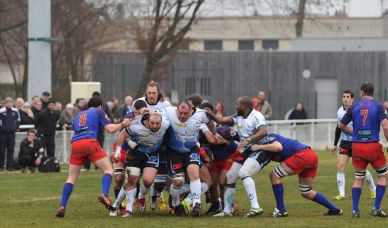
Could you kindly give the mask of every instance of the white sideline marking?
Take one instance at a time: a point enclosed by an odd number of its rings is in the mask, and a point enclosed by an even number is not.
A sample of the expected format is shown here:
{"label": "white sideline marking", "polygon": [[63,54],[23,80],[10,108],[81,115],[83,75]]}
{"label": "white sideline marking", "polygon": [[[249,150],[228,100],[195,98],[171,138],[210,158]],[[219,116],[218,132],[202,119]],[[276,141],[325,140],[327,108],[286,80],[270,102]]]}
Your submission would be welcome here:
{"label": "white sideline marking", "polygon": [[[52,197],[33,197],[29,199],[23,200],[19,200],[11,201],[11,203],[24,203],[40,201],[42,201],[57,200],[61,199],[61,196],[56,196]],[[72,198],[75,197],[79,196],[77,195],[72,195]]]}

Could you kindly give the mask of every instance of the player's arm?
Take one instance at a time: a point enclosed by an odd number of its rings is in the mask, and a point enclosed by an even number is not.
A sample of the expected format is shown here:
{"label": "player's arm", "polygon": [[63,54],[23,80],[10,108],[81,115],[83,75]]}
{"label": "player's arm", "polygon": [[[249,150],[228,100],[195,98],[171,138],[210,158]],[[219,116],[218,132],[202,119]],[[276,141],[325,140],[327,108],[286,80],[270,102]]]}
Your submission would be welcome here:
{"label": "player's arm", "polygon": [[268,144],[255,144],[251,146],[252,151],[261,151],[263,150],[271,152],[277,153],[283,150],[283,148],[280,142],[276,141],[272,142],[274,143]]}
{"label": "player's arm", "polygon": [[124,128],[129,126],[131,122],[131,120],[127,118],[125,119],[120,123],[116,124],[109,124],[105,125],[104,129],[108,132],[111,133],[117,132],[118,131]]}
{"label": "player's arm", "polygon": [[347,126],[352,120],[352,114],[353,104],[347,111],[341,120],[338,126],[339,129],[345,133],[351,135],[353,134],[353,129]]}
{"label": "player's arm", "polygon": [[388,119],[384,119],[381,124],[382,127],[384,132],[384,135],[387,141],[388,141]]}
{"label": "player's arm", "polygon": [[351,128],[346,125],[342,123],[341,122],[338,126],[339,129],[345,133],[351,135],[353,134],[353,132],[352,128]]}
{"label": "player's arm", "polygon": [[332,148],[331,150],[333,154],[335,151],[336,151],[339,139],[340,139],[341,130],[340,130],[338,125],[337,124],[335,132],[334,143]]}
{"label": "player's arm", "polygon": [[206,111],[207,116],[212,120],[217,123],[219,124],[226,125],[233,125],[234,123],[232,116],[228,116],[224,117],[217,116],[211,112],[210,111]]}

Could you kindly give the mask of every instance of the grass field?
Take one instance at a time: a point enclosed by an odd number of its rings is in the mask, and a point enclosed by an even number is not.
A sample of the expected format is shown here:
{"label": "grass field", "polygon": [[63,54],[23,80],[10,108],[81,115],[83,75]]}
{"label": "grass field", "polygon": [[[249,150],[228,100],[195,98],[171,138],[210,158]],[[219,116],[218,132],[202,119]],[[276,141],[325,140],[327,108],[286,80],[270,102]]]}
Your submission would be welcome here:
{"label": "grass field", "polygon": [[[55,217],[55,212],[59,205],[63,183],[67,176],[66,172],[46,174],[40,173],[31,174],[11,173],[0,173],[0,227],[126,227],[222,227],[346,227],[387,227],[388,219],[374,217],[369,214],[374,201],[369,198],[369,190],[365,184],[360,204],[361,218],[356,220],[351,217],[351,184],[353,180],[353,173],[350,163],[347,168],[347,178],[346,187],[347,199],[334,203],[344,210],[344,216],[326,217],[322,216],[326,209],[310,201],[303,199],[299,194],[297,177],[286,177],[285,182],[285,202],[290,216],[286,218],[271,218],[270,214],[275,206],[274,198],[268,177],[269,173],[276,164],[274,163],[266,167],[259,175],[255,176],[256,185],[260,204],[265,213],[261,217],[244,220],[243,215],[249,209],[247,197],[240,181],[237,187],[236,201],[239,206],[240,215],[232,218],[214,218],[202,216],[201,218],[180,218],[169,216],[166,211],[152,211],[148,209],[144,215],[135,214],[133,218],[109,217],[107,211],[96,200],[101,190],[101,173],[97,171],[83,172],[74,190],[68,205],[68,210],[65,218],[60,219]],[[313,188],[331,198],[337,194],[336,175],[336,159],[328,152],[319,152],[319,171]],[[383,208],[388,209],[388,201],[386,197],[382,204]],[[203,212],[207,210],[208,205],[204,205]],[[376,180],[376,174],[372,173]]]}

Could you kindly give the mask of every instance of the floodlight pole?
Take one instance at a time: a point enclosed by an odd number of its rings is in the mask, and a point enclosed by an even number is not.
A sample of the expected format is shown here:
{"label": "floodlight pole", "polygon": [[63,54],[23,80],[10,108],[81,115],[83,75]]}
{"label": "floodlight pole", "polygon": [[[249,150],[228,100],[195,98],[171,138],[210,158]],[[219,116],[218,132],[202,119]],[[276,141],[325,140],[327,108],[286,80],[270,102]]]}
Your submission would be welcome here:
{"label": "floodlight pole", "polygon": [[52,88],[51,65],[51,40],[52,42],[51,33],[51,0],[29,0],[28,3],[28,85],[27,90],[28,100],[31,100],[32,96],[36,95],[40,96],[44,90],[51,92]]}

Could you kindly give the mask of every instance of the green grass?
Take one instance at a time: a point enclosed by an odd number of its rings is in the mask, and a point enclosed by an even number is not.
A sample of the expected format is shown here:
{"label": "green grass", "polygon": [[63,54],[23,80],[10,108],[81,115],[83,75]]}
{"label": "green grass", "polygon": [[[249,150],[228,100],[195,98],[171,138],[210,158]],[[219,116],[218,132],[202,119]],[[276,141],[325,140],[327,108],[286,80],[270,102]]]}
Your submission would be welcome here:
{"label": "green grass", "polygon": [[[345,211],[343,216],[325,217],[321,214],[326,213],[326,208],[304,199],[299,194],[298,185],[296,176],[285,178],[285,202],[290,216],[286,218],[271,218],[270,214],[275,206],[274,198],[268,176],[269,172],[275,167],[276,163],[272,163],[259,174],[255,178],[260,205],[266,211],[260,218],[244,219],[243,214],[247,212],[249,208],[247,197],[241,183],[237,185],[236,201],[239,205],[240,215],[232,218],[212,218],[204,216],[200,218],[178,218],[167,215],[167,211],[152,211],[148,209],[144,215],[135,214],[133,218],[109,217],[106,210],[96,200],[101,188],[101,173],[97,171],[82,172],[68,205],[68,210],[65,218],[59,219],[55,217],[55,212],[59,205],[63,183],[67,176],[67,172],[46,174],[40,173],[31,174],[11,173],[0,173],[0,227],[125,227],[169,227],[173,226],[180,227],[301,227],[372,227],[386,227],[388,220],[383,218],[376,218],[370,215],[370,210],[373,205],[373,200],[369,198],[369,190],[365,184],[360,202],[361,218],[356,220],[351,217],[351,185],[354,178],[351,165],[347,167],[347,178],[346,187],[347,199],[339,202],[333,202]],[[321,192],[330,199],[337,194],[336,175],[336,159],[327,152],[320,152],[319,171],[314,183],[313,189]],[[388,200],[385,198],[382,204],[383,208],[388,209]],[[207,209],[208,205],[203,208],[204,213]],[[372,173],[376,180],[376,174]]]}

